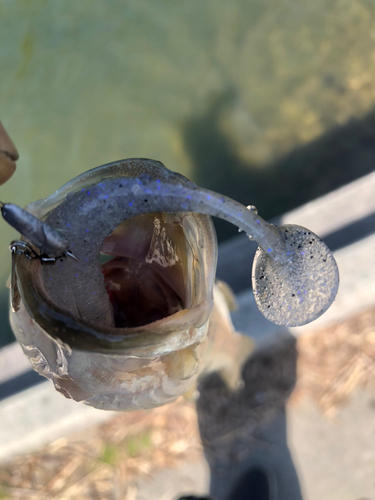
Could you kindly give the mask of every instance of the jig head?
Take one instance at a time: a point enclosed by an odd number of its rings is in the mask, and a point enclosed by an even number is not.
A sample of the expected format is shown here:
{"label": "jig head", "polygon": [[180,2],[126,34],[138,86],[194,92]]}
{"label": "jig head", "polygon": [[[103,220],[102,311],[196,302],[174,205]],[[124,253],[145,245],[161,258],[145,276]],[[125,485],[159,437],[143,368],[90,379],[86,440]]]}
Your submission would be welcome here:
{"label": "jig head", "polygon": [[[68,240],[63,234],[20,207],[11,203],[5,203],[0,202],[0,207],[2,215],[5,221],[15,229],[31,243],[20,240],[13,241],[10,245],[10,249],[12,253],[23,254],[30,259],[38,259],[43,263],[53,263],[58,259],[67,256],[72,258],[78,260],[68,248],[69,244]],[[37,253],[33,247],[39,249],[40,253]]]}

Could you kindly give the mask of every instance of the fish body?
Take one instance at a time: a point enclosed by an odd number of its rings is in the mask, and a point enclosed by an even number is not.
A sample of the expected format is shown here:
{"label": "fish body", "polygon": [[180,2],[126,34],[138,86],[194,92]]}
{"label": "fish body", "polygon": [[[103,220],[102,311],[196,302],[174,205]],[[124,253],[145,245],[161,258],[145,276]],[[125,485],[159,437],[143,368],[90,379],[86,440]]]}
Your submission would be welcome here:
{"label": "fish body", "polygon": [[200,188],[181,175],[170,171],[159,162],[143,159],[129,159],[98,167],[74,179],[48,198],[31,204],[24,210],[12,205],[2,203],[3,217],[22,232],[23,240],[13,243],[11,321],[15,334],[35,369],[52,380],[56,388],[66,396],[99,408],[124,410],[157,406],[172,400],[192,388],[204,366],[227,371],[227,383],[234,387],[243,356],[252,351],[252,343],[234,334],[222,286],[215,290],[216,308],[212,316],[217,253],[216,236],[210,216],[217,216],[236,225],[254,238],[259,246],[253,264],[252,279],[256,302],[261,313],[278,325],[298,326],[311,322],[325,312],[334,300],[338,289],[339,275],[334,257],[324,242],[308,229],[293,224],[277,227],[264,221],[252,206],[246,207],[222,195]]}
{"label": "fish body", "polygon": [[[216,235],[210,217],[202,214],[155,212],[131,216],[122,206],[103,202],[106,182],[115,184],[144,175],[191,186],[190,181],[169,171],[159,163],[148,160],[126,160],[101,167],[80,176],[45,200],[34,203],[26,209],[54,229],[63,231],[79,261],[62,258],[52,265],[43,265],[39,259],[27,259],[21,254],[13,254],[15,281],[12,289],[19,292],[17,311],[14,307],[10,314],[13,331],[35,370],[53,381],[55,388],[65,396],[102,409],[125,410],[154,407],[172,401],[191,387],[204,366],[208,340],[208,328],[213,306],[213,292],[217,255]],[[90,212],[84,202],[89,197],[92,208]],[[109,260],[101,264],[103,255]]]}

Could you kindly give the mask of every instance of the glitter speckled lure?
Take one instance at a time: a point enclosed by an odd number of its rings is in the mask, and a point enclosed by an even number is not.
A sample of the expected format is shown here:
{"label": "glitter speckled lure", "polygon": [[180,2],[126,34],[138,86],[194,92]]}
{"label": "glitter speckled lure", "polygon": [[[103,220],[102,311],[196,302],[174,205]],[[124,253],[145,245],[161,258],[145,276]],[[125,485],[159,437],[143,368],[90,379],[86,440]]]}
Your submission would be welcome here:
{"label": "glitter speckled lure", "polygon": [[[53,379],[58,390],[75,399],[83,399],[100,408],[119,409],[156,406],[176,397],[184,391],[198,373],[209,318],[212,308],[212,288],[216,265],[216,241],[209,215],[224,219],[236,225],[257,241],[259,247],[254,260],[252,277],[256,303],[263,314],[274,323],[289,326],[303,325],[319,317],[332,303],[337,293],[339,277],[335,260],[326,245],[312,232],[296,225],[276,226],[267,223],[257,213],[226,197],[198,187],[183,177],[168,170],[161,163],[150,160],[130,159],[98,167],[73,180],[49,198],[27,207],[35,218],[35,239],[32,221],[28,221],[27,245],[48,259],[50,242],[53,263],[43,266],[40,258],[26,259],[21,251],[14,252],[14,287],[12,320],[16,334],[28,355],[36,361],[36,369]],[[116,355],[128,354],[127,366],[119,380],[109,385],[108,381],[116,372]],[[83,372],[93,367],[90,380],[83,383]],[[40,246],[41,220],[47,236]],[[55,353],[48,360],[47,338]],[[130,358],[137,369],[137,381],[132,375]],[[112,256],[112,260],[100,264],[100,255]],[[26,328],[34,329],[32,344]],[[154,361],[145,363],[152,353]],[[145,373],[138,372],[141,364]],[[147,372],[151,378],[146,384]]]}

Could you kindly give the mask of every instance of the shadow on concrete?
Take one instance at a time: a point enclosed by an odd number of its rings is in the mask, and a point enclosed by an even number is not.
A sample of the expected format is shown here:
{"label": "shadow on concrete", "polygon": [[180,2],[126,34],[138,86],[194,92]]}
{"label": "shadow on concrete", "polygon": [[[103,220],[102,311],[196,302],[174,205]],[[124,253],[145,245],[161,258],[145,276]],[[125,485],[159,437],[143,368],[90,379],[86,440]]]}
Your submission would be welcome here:
{"label": "shadow on concrete", "polygon": [[32,370],[28,370],[28,371],[9,380],[0,383],[0,401],[16,394],[30,388],[40,384],[46,382],[46,379],[36,372]]}
{"label": "shadow on concrete", "polygon": [[4,287],[4,291],[0,295],[0,348],[15,341],[15,337],[14,336],[9,323],[9,290]]}
{"label": "shadow on concrete", "polygon": [[[220,124],[236,98],[234,90],[228,90],[214,99],[210,107],[204,114],[190,118],[184,125],[182,132],[186,149],[192,161],[195,171],[194,179],[197,184],[222,193],[246,205],[250,203],[258,207],[263,218],[269,219],[293,209],[373,171],[375,167],[375,110],[370,112],[363,119],[352,119],[344,125],[336,127],[315,140],[304,146],[297,148],[282,158],[267,165],[250,164],[241,159],[234,145],[221,129]],[[236,228],[221,220],[215,220],[219,242],[237,234]]]}
{"label": "shadow on concrete", "polygon": [[[200,396],[197,405],[198,418],[202,442],[210,468],[211,476],[210,494],[217,500],[232,500],[237,487],[236,500],[259,500],[264,497],[247,490],[244,481],[247,471],[259,468],[269,471],[270,475],[276,479],[278,500],[302,500],[298,479],[287,442],[285,403],[295,384],[296,376],[296,352],[295,339],[291,337],[269,348],[258,352],[245,363],[242,373],[244,386],[233,392],[227,387],[218,373],[209,374],[199,385]],[[239,484],[245,496],[238,496]]]}

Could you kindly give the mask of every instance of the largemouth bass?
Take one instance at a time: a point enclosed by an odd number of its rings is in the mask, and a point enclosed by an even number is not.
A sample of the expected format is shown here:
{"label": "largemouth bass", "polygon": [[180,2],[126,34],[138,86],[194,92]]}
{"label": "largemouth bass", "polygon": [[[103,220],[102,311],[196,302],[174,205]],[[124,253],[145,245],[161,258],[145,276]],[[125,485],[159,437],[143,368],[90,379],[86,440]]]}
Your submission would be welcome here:
{"label": "largemouth bass", "polygon": [[[1,204],[3,217],[21,232],[23,239],[12,243],[11,325],[17,338],[36,371],[52,380],[57,390],[66,396],[102,409],[123,410],[154,407],[172,401],[192,387],[207,361],[215,333],[209,326],[214,303],[213,296],[217,256],[216,236],[210,216],[217,216],[235,224],[258,242],[259,248],[253,265],[253,285],[257,305],[266,317],[278,324],[294,326],[312,321],[324,312],[334,300],[338,285],[338,270],[332,254],[322,241],[307,229],[292,225],[276,227],[261,219],[257,213],[223,196],[201,188],[153,160],[130,159],[104,165],[81,175],[44,200],[33,203],[24,210],[12,204]],[[225,317],[221,291],[216,289],[217,302],[221,308],[214,317]],[[232,331],[227,343],[242,349],[242,341]]]}

